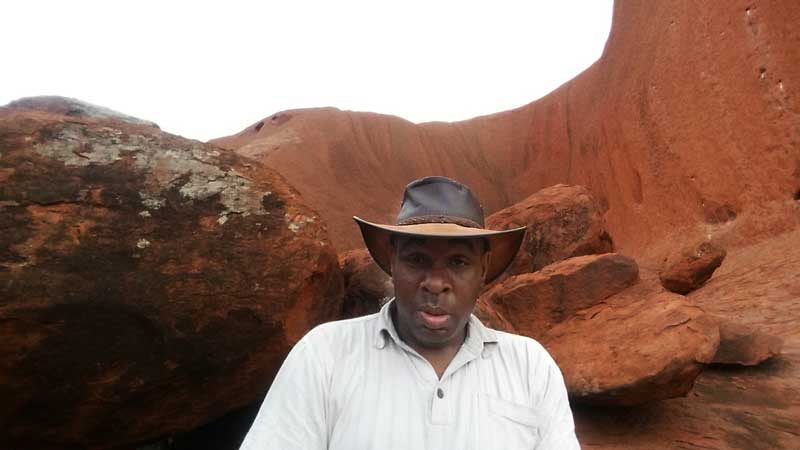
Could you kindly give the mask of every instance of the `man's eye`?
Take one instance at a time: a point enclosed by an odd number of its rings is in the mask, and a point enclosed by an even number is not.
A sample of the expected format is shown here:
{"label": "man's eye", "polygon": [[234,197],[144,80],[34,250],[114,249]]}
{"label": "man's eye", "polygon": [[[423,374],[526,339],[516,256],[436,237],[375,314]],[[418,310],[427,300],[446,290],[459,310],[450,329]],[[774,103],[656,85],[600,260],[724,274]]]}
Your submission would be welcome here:
{"label": "man's eye", "polygon": [[451,260],[451,265],[458,268],[465,267],[469,265],[470,261],[464,258],[455,258]]}
{"label": "man's eye", "polygon": [[421,255],[417,254],[409,254],[411,255],[406,255],[404,258],[405,262],[411,265],[418,266],[423,264],[424,263],[424,259]]}

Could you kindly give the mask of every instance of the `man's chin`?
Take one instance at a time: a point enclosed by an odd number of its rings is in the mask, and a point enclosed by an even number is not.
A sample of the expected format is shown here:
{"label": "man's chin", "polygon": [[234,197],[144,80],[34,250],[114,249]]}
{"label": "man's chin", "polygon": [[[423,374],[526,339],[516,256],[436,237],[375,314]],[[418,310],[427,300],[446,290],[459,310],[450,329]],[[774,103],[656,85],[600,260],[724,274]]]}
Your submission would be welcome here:
{"label": "man's chin", "polygon": [[452,330],[445,328],[441,328],[433,329],[422,326],[417,329],[417,341],[426,347],[432,349],[437,349],[446,347],[453,340]]}

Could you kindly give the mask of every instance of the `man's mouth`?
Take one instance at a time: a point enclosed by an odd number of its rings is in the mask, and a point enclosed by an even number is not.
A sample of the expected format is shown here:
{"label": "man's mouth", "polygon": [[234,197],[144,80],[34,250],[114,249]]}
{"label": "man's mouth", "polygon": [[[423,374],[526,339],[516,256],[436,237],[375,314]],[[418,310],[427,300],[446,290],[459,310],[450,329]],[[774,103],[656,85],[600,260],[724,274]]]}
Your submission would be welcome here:
{"label": "man's mouth", "polygon": [[443,328],[448,319],[451,315],[444,313],[438,313],[424,311],[420,310],[418,314],[426,327],[432,329],[436,329]]}

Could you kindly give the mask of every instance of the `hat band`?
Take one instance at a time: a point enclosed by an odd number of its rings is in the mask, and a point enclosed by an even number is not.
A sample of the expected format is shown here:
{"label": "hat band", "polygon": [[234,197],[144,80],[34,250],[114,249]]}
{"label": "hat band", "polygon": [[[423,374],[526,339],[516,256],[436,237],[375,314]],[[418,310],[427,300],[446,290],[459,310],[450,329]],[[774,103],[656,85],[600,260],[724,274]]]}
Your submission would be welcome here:
{"label": "hat band", "polygon": [[450,223],[470,228],[475,228],[482,229],[484,227],[475,222],[461,217],[448,216],[444,215],[424,215],[422,216],[415,216],[398,222],[397,225],[411,225],[431,223]]}

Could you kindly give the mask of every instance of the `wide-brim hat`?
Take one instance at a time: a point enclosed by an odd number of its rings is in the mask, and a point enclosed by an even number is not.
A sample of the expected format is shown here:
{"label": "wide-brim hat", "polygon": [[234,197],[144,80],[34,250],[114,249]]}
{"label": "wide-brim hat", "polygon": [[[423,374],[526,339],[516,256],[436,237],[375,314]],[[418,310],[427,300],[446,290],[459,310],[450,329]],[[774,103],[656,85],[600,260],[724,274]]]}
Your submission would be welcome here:
{"label": "wide-brim hat", "polygon": [[406,186],[398,217],[394,225],[374,223],[355,216],[353,218],[359,226],[366,246],[377,265],[391,276],[392,235],[398,235],[439,238],[485,238],[489,243],[490,252],[485,282],[490,283],[503,273],[514,259],[523,241],[526,227],[503,230],[485,230],[483,209],[477,199],[468,187],[449,178],[438,176],[417,179]]}

